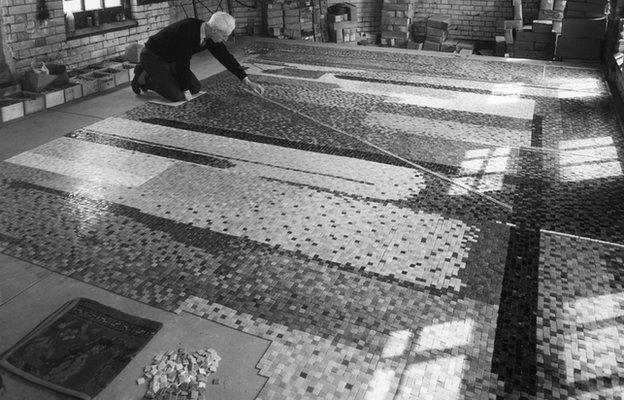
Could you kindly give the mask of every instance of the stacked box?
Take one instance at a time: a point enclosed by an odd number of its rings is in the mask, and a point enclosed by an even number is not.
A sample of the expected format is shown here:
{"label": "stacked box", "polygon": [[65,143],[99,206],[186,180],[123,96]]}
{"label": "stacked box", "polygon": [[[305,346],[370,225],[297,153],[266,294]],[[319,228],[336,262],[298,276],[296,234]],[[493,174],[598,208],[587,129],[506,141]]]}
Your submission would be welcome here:
{"label": "stacked box", "polygon": [[553,21],[551,20],[534,20],[532,26],[532,32],[539,33],[549,33],[553,32]]}
{"label": "stacked box", "polygon": [[345,21],[343,22],[330,23],[329,26],[330,40],[337,43],[350,42],[356,42],[359,40],[359,36],[357,33],[357,21]]}
{"label": "stacked box", "polygon": [[348,42],[346,43],[356,42],[361,39],[357,31],[358,26],[357,17],[357,9],[354,5],[347,3],[341,3],[346,12],[342,14],[328,14],[329,21],[329,27],[330,41],[339,43]]}
{"label": "stacked box", "polygon": [[600,18],[589,18],[585,19],[567,18],[563,20],[561,35],[567,37],[590,38],[598,39],[602,40],[605,35],[607,22],[605,16]]}
{"label": "stacked box", "polygon": [[564,11],[564,18],[599,18],[605,16],[607,3],[607,0],[567,0]]}
{"label": "stacked box", "polygon": [[[606,16],[598,18],[565,18],[562,23],[562,31],[557,43],[556,55],[564,59],[574,59],[597,60],[601,58],[602,40],[604,39],[606,28]],[[578,46],[573,45],[577,42]]]}
{"label": "stacked box", "polygon": [[538,14],[538,21],[552,21],[552,30],[560,34],[561,22],[563,18],[563,11],[566,4],[566,0],[541,0],[539,13]]}
{"label": "stacked box", "polygon": [[602,44],[601,40],[593,38],[583,38],[560,36],[557,41],[556,53],[555,54],[563,59],[599,60],[601,56]]}
{"label": "stacked box", "polygon": [[288,38],[297,39],[301,39],[302,35],[301,34],[300,11],[298,3],[293,3],[289,4],[283,4],[283,35]]}
{"label": "stacked box", "polygon": [[552,60],[554,56],[556,37],[556,33],[552,32],[535,32],[531,30],[522,30],[517,33],[514,43],[514,57],[519,58],[525,58],[543,60]]}
{"label": "stacked box", "polygon": [[302,39],[307,40],[314,40],[314,12],[312,6],[306,6],[299,8],[299,12],[300,20],[299,20],[301,27],[301,33]]}
{"label": "stacked box", "polygon": [[433,50],[438,51],[442,50],[442,44],[447,40],[449,28],[451,24],[451,16],[439,14],[433,14],[427,21],[426,37],[423,49],[428,50]]}
{"label": "stacked box", "polygon": [[381,44],[396,47],[406,47],[410,34],[411,19],[413,14],[412,4],[407,0],[384,0],[382,6],[381,33]]}
{"label": "stacked box", "polygon": [[284,28],[284,24],[283,5],[280,3],[272,4],[274,3],[265,3],[263,10],[263,22],[266,29],[267,35],[270,37],[280,37]]}
{"label": "stacked box", "polygon": [[413,40],[420,38],[424,39],[426,35],[428,15],[420,13],[415,13],[412,17],[411,33],[410,35]]}

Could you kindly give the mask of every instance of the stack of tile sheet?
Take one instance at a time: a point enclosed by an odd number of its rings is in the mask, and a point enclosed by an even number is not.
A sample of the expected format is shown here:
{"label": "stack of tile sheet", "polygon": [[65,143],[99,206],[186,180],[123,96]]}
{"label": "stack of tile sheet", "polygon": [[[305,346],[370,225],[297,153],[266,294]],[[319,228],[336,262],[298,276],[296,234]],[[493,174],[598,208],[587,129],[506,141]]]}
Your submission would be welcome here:
{"label": "stack of tile sheet", "polygon": [[538,18],[539,21],[552,21],[552,30],[557,33],[561,33],[561,22],[563,18],[563,12],[566,5],[566,0],[541,0],[539,13]]}
{"label": "stack of tile sheet", "polygon": [[[574,59],[597,60],[601,59],[602,41],[604,40],[606,28],[606,18],[604,15],[592,18],[576,18],[568,17],[567,14],[562,23],[561,34],[557,41],[556,55],[563,59]],[[578,4],[568,1],[568,7],[571,4]],[[606,4],[602,3],[602,10]],[[596,3],[584,3],[587,4],[598,4]],[[596,11],[601,7],[596,7]]]}
{"label": "stack of tile sheet", "polygon": [[412,15],[411,35],[410,33],[411,40],[418,41],[424,41],[426,34],[427,26],[427,22],[429,15],[421,13],[416,13]]}
{"label": "stack of tile sheet", "polygon": [[283,35],[288,38],[312,40],[314,39],[313,18],[313,9],[310,2],[300,1],[294,1],[283,5],[284,24]]}
{"label": "stack of tile sheet", "polygon": [[327,4],[327,0],[312,0],[312,6],[313,28],[314,40],[318,42],[322,42],[327,41],[327,21],[326,16],[328,7]]}
{"label": "stack of tile sheet", "polygon": [[513,53],[513,47],[515,32],[517,30],[523,30],[523,19],[515,19],[513,20],[504,20],[502,26],[500,28],[504,38],[506,50]]}
{"label": "stack of tile sheet", "polygon": [[607,0],[567,0],[564,11],[564,18],[597,18],[604,17],[606,13]]}
{"label": "stack of tile sheet", "polygon": [[471,41],[465,40],[459,40],[456,46],[456,52],[462,55],[466,55],[473,54],[475,49],[475,43]]}
{"label": "stack of tile sheet", "polygon": [[406,47],[410,34],[411,19],[413,14],[412,3],[408,0],[384,0],[382,7],[381,36],[381,44],[394,47]]}
{"label": "stack of tile sheet", "polygon": [[517,58],[525,58],[541,60],[552,60],[554,56],[556,37],[556,33],[552,31],[552,23],[539,23],[526,27],[517,33],[514,42],[514,50],[513,55]]}
{"label": "stack of tile sheet", "polygon": [[330,7],[330,11],[328,15],[329,21],[329,29],[330,41],[339,43],[346,42],[357,42],[360,38],[357,32],[358,23],[357,20],[357,9],[354,5],[347,3],[341,3],[344,12],[339,14],[332,13],[331,8],[336,6]]}
{"label": "stack of tile sheet", "polygon": [[500,57],[504,57],[506,53],[506,43],[505,38],[506,37],[497,35],[496,37],[495,35],[495,40],[494,55]]}
{"label": "stack of tile sheet", "polygon": [[451,16],[439,14],[435,14],[428,18],[427,24],[426,37],[423,48],[425,50],[442,51],[442,44],[448,39],[448,31],[451,24]]}
{"label": "stack of tile sheet", "polygon": [[282,37],[282,31],[284,27],[283,3],[270,3],[264,3],[263,14],[263,21],[266,28],[267,34],[270,37]]}

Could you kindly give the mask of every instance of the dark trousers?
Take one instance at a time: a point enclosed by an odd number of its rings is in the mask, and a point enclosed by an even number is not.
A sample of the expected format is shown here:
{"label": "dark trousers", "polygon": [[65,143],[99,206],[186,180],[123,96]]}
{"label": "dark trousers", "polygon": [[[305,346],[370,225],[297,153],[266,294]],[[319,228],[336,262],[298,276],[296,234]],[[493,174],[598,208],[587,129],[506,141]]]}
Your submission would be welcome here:
{"label": "dark trousers", "polygon": [[[151,90],[155,91],[163,97],[171,101],[178,101],[185,100],[185,98],[175,71],[176,62],[167,62],[151,51],[144,47],[140,55],[140,61],[143,68],[147,73],[146,82],[146,87]],[[189,70],[188,73],[188,79],[191,83],[190,93],[195,94],[201,90],[201,85],[196,76]]]}

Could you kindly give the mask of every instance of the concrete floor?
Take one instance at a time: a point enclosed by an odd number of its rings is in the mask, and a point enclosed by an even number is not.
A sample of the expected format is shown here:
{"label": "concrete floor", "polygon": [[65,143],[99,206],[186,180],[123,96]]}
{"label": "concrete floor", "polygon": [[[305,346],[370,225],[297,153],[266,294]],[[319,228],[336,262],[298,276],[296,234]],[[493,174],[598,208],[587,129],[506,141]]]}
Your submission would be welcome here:
{"label": "concrete floor", "polygon": [[[0,354],[8,349],[42,320],[69,300],[78,297],[87,297],[128,313],[161,322],[163,326],[159,332],[122,372],[96,399],[135,400],[145,395],[146,385],[139,386],[136,381],[142,374],[143,367],[151,363],[154,354],[182,347],[189,349],[214,348],[222,359],[217,372],[211,375],[212,384],[207,387],[206,395],[208,399],[254,399],[268,378],[259,375],[256,365],[269,346],[268,340],[253,336],[185,312],[172,313],[125,298],[35,265],[0,253]],[[4,160],[62,136],[67,133],[145,103],[154,96],[136,96],[127,85],[108,92],[69,103],[0,125],[0,160]],[[72,398],[36,386],[3,370],[1,374],[5,388],[0,394],[1,399],[40,400]],[[225,69],[207,54],[201,53],[192,60],[192,68],[200,80]],[[228,46],[235,54],[246,41],[244,37]]]}

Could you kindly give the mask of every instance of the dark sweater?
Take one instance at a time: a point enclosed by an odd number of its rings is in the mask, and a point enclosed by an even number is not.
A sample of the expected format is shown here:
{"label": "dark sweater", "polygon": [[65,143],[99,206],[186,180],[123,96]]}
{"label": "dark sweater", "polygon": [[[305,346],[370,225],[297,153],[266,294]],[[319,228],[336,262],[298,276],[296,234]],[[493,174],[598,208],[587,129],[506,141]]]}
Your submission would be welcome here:
{"label": "dark sweater", "polygon": [[204,46],[200,46],[200,32],[203,21],[195,18],[188,18],[172,24],[164,28],[154,35],[149,38],[145,45],[148,49],[163,59],[169,62],[175,62],[176,76],[183,81],[179,82],[182,90],[188,90],[190,87],[190,83],[187,78],[187,73],[190,69],[190,60],[194,54],[207,49],[224,66],[241,80],[242,80],[248,75],[222,42],[216,43],[211,39],[207,39]]}

